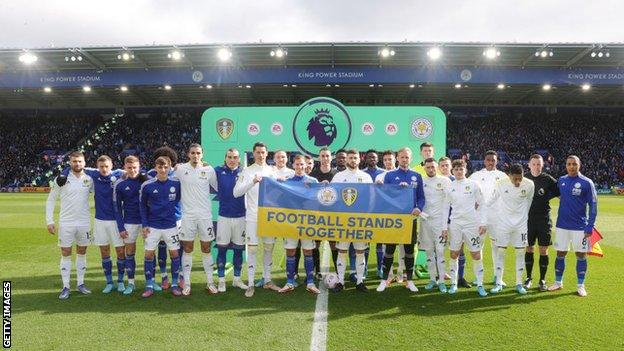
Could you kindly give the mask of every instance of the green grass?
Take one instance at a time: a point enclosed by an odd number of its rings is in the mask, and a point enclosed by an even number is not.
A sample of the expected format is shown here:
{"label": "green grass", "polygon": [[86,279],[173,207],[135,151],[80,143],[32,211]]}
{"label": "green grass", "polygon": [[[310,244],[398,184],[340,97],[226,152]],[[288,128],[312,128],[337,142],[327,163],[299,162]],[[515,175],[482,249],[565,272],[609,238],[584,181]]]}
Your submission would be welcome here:
{"label": "green grass", "polygon": [[[100,294],[104,284],[97,249],[91,246],[88,251],[89,268],[85,282],[95,291],[91,296],[80,296],[74,292],[68,301],[59,301],[57,297],[61,284],[58,270],[59,254],[55,237],[46,233],[44,216],[45,194],[0,194],[0,270],[2,278],[13,282],[12,311],[13,345],[15,349],[121,349],[126,350],[161,349],[274,349],[303,350],[309,348],[316,299],[302,289],[285,296],[260,290],[253,299],[244,298],[242,291],[229,287],[226,294],[208,296],[202,291],[204,279],[198,252],[194,257],[194,294],[187,298],[174,298],[169,294],[159,294],[144,302],[137,294],[131,297]],[[602,242],[605,258],[589,258],[588,297],[584,299],[575,296],[575,273],[573,257],[568,258],[563,291],[552,293],[539,293],[532,289],[527,296],[518,297],[510,288],[496,296],[478,298],[474,290],[461,290],[455,297],[426,292],[411,295],[404,287],[392,286],[382,294],[373,291],[366,295],[355,292],[350,284],[344,293],[329,295],[327,350],[355,349],[372,350],[392,348],[398,350],[422,348],[451,349],[516,349],[521,348],[565,349],[589,347],[593,349],[623,349],[624,301],[619,297],[624,263],[624,239],[621,235],[624,224],[624,197],[600,196],[598,226],[605,238]],[[505,281],[514,282],[513,255],[509,251]],[[374,253],[371,258],[368,286],[372,291],[379,281],[374,276]],[[486,277],[491,278],[490,246],[486,244],[485,261]],[[274,275],[280,284],[284,282],[285,272],[276,264]],[[140,259],[137,277],[139,289],[143,286],[142,264]],[[274,261],[279,262],[284,253],[279,244],[275,251]],[[547,278],[552,281],[553,273],[551,252],[551,265]],[[472,280],[472,270],[468,262],[467,277]],[[75,272],[72,276],[72,288],[75,284]]]}

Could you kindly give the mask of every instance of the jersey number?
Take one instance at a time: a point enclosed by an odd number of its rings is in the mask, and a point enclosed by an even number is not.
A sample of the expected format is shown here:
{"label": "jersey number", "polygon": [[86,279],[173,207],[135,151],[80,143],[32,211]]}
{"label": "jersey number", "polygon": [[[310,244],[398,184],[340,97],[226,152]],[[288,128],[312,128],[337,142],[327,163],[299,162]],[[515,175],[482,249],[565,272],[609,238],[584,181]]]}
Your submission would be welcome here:
{"label": "jersey number", "polygon": [[179,236],[180,235],[176,234],[171,236],[172,242],[174,244],[178,243],[179,241]]}
{"label": "jersey number", "polygon": [[472,244],[472,246],[476,246],[480,245],[480,238],[478,237],[473,237],[475,238],[470,238],[470,240]]}

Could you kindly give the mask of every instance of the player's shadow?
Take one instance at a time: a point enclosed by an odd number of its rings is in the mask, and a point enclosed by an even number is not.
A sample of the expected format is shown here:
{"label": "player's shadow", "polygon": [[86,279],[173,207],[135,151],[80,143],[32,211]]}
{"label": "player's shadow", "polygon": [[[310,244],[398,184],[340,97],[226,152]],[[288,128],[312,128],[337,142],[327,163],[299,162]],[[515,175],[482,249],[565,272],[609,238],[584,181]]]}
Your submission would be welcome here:
{"label": "player's shadow", "polygon": [[[394,319],[405,314],[414,314],[424,316],[460,315],[469,313],[506,310],[516,305],[554,299],[567,296],[567,294],[553,293],[539,293],[535,290],[530,290],[529,294],[522,296],[518,295],[513,288],[507,288],[497,295],[490,294],[486,297],[477,296],[476,288],[468,289],[460,289],[455,295],[443,294],[436,290],[426,291],[421,287],[427,280],[417,280],[416,283],[420,288],[419,292],[413,294],[402,285],[395,284],[389,287],[383,292],[376,292],[378,281],[368,281],[367,285],[369,292],[364,294],[355,290],[352,284],[347,283],[347,289],[340,293],[331,295],[329,300],[330,304],[330,319],[333,320],[350,317],[357,315],[377,320]],[[365,301],[365,303],[354,304],[353,299]]]}

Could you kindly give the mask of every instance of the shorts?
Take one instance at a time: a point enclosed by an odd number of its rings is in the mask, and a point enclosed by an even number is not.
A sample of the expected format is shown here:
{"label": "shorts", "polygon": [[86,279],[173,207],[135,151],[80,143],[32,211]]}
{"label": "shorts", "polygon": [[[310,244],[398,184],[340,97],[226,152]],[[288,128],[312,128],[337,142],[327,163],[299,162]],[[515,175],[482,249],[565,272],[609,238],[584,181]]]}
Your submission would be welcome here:
{"label": "shorts", "polygon": [[124,224],[125,228],[127,233],[128,233],[128,237],[124,239],[123,240],[125,244],[131,244],[136,243],[137,239],[140,234],[142,228],[141,224]]}
{"label": "shorts", "polygon": [[313,250],[316,246],[315,241],[313,240],[303,240],[292,238],[285,238],[284,241],[284,248],[287,249],[296,249],[299,243],[300,240],[301,242],[301,248],[305,250]]}
{"label": "shorts", "polygon": [[181,225],[179,231],[179,236],[181,241],[194,241],[198,233],[201,242],[210,242],[215,240],[215,235],[213,227],[213,223],[211,219],[198,219],[196,220],[183,218],[181,221]]}
{"label": "shorts", "polygon": [[449,227],[449,236],[450,242],[449,246],[451,251],[460,251],[463,243],[464,243],[470,252],[478,252],[482,250],[483,244],[484,236],[479,235],[478,230],[479,225],[475,224],[463,225],[462,226],[455,224],[454,225],[452,221]]}
{"label": "shorts", "polygon": [[[245,233],[246,243],[250,245],[258,245],[259,241],[257,233],[257,221],[250,220],[246,220]],[[273,237],[262,237],[263,244],[275,244],[277,238]]]}
{"label": "shorts", "polygon": [[153,251],[157,249],[159,241],[165,241],[168,250],[179,250],[180,246],[178,231],[179,230],[175,227],[172,228],[164,229],[149,228],[150,232],[145,239],[144,247],[146,251]]}
{"label": "shorts", "polygon": [[533,219],[529,215],[528,226],[528,246],[534,246],[537,239],[538,246],[548,246],[552,245],[551,232],[552,234],[552,223],[550,218],[539,218]]}
{"label": "shorts", "polygon": [[95,219],[94,223],[93,232],[94,244],[98,246],[107,246],[111,244],[115,247],[119,247],[124,246],[123,240],[119,234],[116,221],[114,220],[103,220]]}
{"label": "shorts", "polygon": [[232,218],[219,216],[217,222],[217,230],[216,239],[217,245],[226,246],[232,243],[232,244],[241,246],[245,244],[245,237],[246,223],[244,217]]}
{"label": "shorts", "polygon": [[88,226],[71,226],[59,225],[58,238],[58,246],[64,248],[71,247],[75,242],[77,246],[89,246],[91,242],[90,227]]}
{"label": "shorts", "polygon": [[432,221],[427,220],[423,220],[421,223],[418,244],[419,249],[428,251],[429,250],[433,250],[434,248],[438,251],[444,250],[444,247],[447,242],[447,240],[442,237],[442,230],[441,226],[435,226],[431,225]]}
{"label": "shorts", "polygon": [[500,247],[506,247],[511,244],[515,248],[526,248],[527,244],[527,232],[526,227],[507,228],[504,226],[498,226],[498,236],[496,241],[496,245]]}
{"label": "shorts", "polygon": [[556,233],[554,245],[555,250],[560,251],[569,251],[569,247],[571,242],[574,252],[578,252],[585,253],[590,251],[589,238],[585,238],[585,234],[583,230],[571,230],[556,228]]}

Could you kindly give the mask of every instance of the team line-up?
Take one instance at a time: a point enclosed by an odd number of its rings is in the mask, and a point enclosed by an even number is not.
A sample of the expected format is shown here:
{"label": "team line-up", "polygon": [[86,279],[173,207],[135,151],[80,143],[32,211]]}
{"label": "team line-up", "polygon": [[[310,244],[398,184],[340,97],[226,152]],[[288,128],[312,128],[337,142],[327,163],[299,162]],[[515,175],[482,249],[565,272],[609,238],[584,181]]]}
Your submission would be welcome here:
{"label": "team line-up", "polygon": [[[253,164],[242,169],[238,149],[227,149],[223,166],[213,167],[202,162],[203,152],[201,145],[192,143],[188,150],[189,163],[177,164],[176,152],[166,146],[156,150],[154,169],[142,174],[138,157],[126,156],[123,169],[112,170],[112,159],[107,156],[98,157],[96,168],[86,168],[83,154],[75,151],[69,155],[69,167],[53,182],[46,206],[47,232],[57,235],[61,252],[60,269],[63,287],[59,299],[69,299],[72,246],[76,245],[77,290],[84,295],[92,292],[84,284],[87,248],[92,242],[100,248],[106,285],[102,292],[108,294],[115,290],[129,296],[135,291],[136,241],[140,235],[144,240],[145,288],[141,296],[146,299],[158,291],[169,289],[174,296],[191,295],[191,272],[195,237],[199,236],[202,262],[209,294],[226,292],[225,271],[227,250],[232,249],[233,287],[244,289],[246,297],[253,297],[256,286],[286,294],[298,286],[298,266],[303,251],[306,290],[314,294],[320,294],[314,278],[321,280],[318,240],[285,238],[287,283],[280,288],[272,281],[273,249],[277,238],[257,235],[259,182],[268,177],[284,182],[315,183],[374,183],[397,184],[414,194],[411,244],[376,244],[377,273],[381,280],[376,290],[382,293],[395,279],[413,292],[419,291],[413,280],[415,245],[426,252],[430,280],[424,288],[454,295],[459,287],[472,288],[464,277],[465,249],[471,256],[478,296],[486,296],[482,251],[486,235],[491,238],[494,287],[488,292],[497,294],[507,285],[503,280],[505,255],[509,245],[515,249],[516,292],[524,295],[532,285],[535,242],[539,247],[539,291],[562,290],[566,255],[571,244],[576,256],[577,294],[586,297],[585,280],[590,236],[597,216],[597,197],[593,182],[580,173],[581,160],[573,154],[566,159],[566,174],[557,180],[542,171],[543,161],[540,155],[531,156],[527,175],[520,164],[511,165],[507,174],[496,169],[498,154],[489,150],[484,157],[485,168],[469,175],[464,160],[434,159],[434,145],[425,142],[419,147],[423,162],[411,170],[412,152],[409,147],[381,153],[384,169],[377,168],[378,154],[374,149],[365,152],[366,169],[359,170],[360,154],[355,150],[337,150],[333,168],[331,150],[324,148],[319,151],[319,167],[315,168],[311,156],[295,155],[291,169],[287,167],[288,156],[285,151],[275,151],[272,166],[267,164],[268,148],[263,142],[253,144]],[[349,279],[360,292],[368,292],[365,284],[369,247],[368,242],[329,242],[338,280],[325,279],[330,290],[337,293],[344,289],[348,256],[350,269]],[[549,262],[547,250],[551,243],[550,199],[560,197],[554,245],[556,252],[554,284],[547,286],[545,278]],[[263,245],[262,278],[255,282],[256,257],[260,240]],[[219,206],[216,232],[212,220],[211,188],[216,190]],[[217,285],[213,282],[212,242],[217,244]],[[91,236],[89,197],[93,191],[95,202],[95,219]],[[116,251],[117,281],[113,282],[111,244]],[[244,251],[247,256],[247,283],[241,279]],[[399,249],[399,266],[395,275],[392,268],[397,245]],[[54,208],[60,197],[58,228],[54,220]],[[167,253],[171,256],[171,281],[166,269]],[[161,275],[161,285],[155,282],[157,264]],[[451,250],[448,272],[445,252],[447,247]]]}

